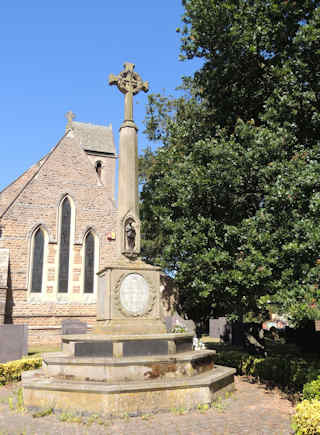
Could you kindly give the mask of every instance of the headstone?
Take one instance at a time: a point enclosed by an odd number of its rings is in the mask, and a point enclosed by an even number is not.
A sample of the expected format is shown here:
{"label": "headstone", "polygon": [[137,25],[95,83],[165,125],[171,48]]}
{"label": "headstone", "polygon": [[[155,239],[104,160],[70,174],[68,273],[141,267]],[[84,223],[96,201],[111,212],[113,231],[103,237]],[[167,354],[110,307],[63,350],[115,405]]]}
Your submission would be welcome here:
{"label": "headstone", "polygon": [[228,343],[231,342],[232,338],[232,328],[230,324],[227,320],[226,317],[220,317],[216,319],[210,319],[209,324],[209,336],[218,340],[224,343]]}
{"label": "headstone", "polygon": [[232,345],[239,346],[245,346],[246,341],[245,334],[245,324],[239,321],[237,322],[233,322],[232,325]]}
{"label": "headstone", "polygon": [[88,330],[88,326],[86,322],[83,322],[77,319],[66,319],[62,321],[62,335],[73,334],[86,334]]}
{"label": "headstone", "polygon": [[0,325],[0,363],[7,363],[5,362],[21,359],[23,356],[28,354],[28,325],[7,325]]}
{"label": "headstone", "polygon": [[178,329],[179,329],[179,327],[183,328],[186,332],[194,332],[196,328],[194,323],[193,320],[188,320],[183,318],[177,313],[176,313],[171,316],[168,316],[164,318],[168,333],[169,332],[173,330]]}
{"label": "headstone", "polygon": [[264,333],[262,328],[260,324],[254,322],[244,323],[239,321],[232,323],[232,345],[244,347],[251,353],[255,354],[258,353],[264,354],[265,350],[264,339]]}

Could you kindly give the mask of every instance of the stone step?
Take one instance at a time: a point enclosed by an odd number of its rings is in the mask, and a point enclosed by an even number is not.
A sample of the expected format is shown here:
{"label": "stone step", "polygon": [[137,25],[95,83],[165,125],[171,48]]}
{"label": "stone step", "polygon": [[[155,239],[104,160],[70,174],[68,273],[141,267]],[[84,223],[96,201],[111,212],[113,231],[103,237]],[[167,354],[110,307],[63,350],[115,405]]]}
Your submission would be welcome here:
{"label": "stone step", "polygon": [[192,351],[193,339],[194,334],[190,333],[166,333],[162,334],[149,334],[133,335],[121,334],[123,335],[92,334],[66,335],[62,336],[62,351],[76,357],[112,357],[116,358],[137,356],[152,355],[174,354],[178,352]]}
{"label": "stone step", "polygon": [[214,365],[213,362],[215,351],[206,350],[169,355],[154,356],[111,358],[103,358],[75,357],[61,353],[48,354],[43,356],[43,367],[48,376],[54,376],[61,379],[72,379],[86,381],[101,381],[109,383],[125,381],[126,382],[132,382],[136,380],[143,381],[159,378],[165,379],[170,378],[180,378],[186,376],[193,376],[212,369]]}
{"label": "stone step", "polygon": [[148,363],[173,363],[177,362],[197,360],[200,358],[204,358],[215,355],[217,351],[205,349],[207,350],[192,351],[166,355],[152,355],[129,357],[114,358],[112,357],[76,357],[72,355],[66,354],[63,352],[52,352],[41,355],[46,364],[50,365],[53,364],[82,365],[104,365],[117,366],[136,365]]}
{"label": "stone step", "polygon": [[182,407],[186,409],[192,408],[205,403],[210,403],[227,391],[233,391],[235,369],[220,366],[216,366],[210,371],[196,376],[173,379],[145,381],[121,382],[110,384],[102,382],[84,382],[72,380],[61,380],[50,377],[43,371],[24,372],[22,382],[24,390],[24,403],[27,408],[45,408],[52,407],[56,410],[67,410],[76,412],[80,410],[87,413],[106,414],[111,415],[138,414]]}

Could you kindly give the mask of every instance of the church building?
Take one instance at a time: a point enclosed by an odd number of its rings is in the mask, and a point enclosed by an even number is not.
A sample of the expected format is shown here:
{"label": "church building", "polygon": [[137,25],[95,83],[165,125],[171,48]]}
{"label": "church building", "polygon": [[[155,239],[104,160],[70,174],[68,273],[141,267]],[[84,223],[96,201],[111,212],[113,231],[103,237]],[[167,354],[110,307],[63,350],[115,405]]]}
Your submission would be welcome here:
{"label": "church building", "polygon": [[28,324],[29,328],[29,344],[58,343],[63,319],[77,318],[86,322],[93,327],[96,317],[96,299],[98,279],[96,273],[112,260],[115,255],[115,235],[117,216],[115,201],[115,179],[116,155],[112,126],[103,126],[73,121],[74,115],[69,112],[66,132],[52,150],[0,193],[0,323]]}

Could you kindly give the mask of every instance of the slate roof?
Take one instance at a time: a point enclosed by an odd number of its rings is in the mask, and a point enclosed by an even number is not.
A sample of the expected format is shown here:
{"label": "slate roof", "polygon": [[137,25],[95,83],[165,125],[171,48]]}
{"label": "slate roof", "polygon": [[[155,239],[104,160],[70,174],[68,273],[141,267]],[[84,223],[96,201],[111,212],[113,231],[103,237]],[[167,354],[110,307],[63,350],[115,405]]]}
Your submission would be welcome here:
{"label": "slate roof", "polygon": [[75,135],[80,141],[80,143],[83,149],[89,152],[94,152],[112,154],[116,153],[112,129],[111,125],[108,126],[96,125],[88,123],[77,122],[73,121],[69,127],[66,128],[71,128]]}

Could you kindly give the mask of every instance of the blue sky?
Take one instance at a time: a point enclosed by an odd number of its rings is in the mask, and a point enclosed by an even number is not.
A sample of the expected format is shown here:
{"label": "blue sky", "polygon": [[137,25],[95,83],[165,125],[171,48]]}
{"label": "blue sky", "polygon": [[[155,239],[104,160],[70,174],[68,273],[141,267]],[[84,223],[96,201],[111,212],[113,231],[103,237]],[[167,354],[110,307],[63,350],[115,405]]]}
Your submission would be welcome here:
{"label": "blue sky", "polygon": [[[20,0],[15,1],[3,0],[0,7],[0,118],[0,140],[1,152],[0,191],[8,184],[49,151],[64,133],[66,122],[64,115],[69,109],[76,113],[76,121],[103,124],[112,123],[116,142],[118,147],[118,130],[123,118],[124,103],[123,96],[116,88],[107,85],[109,73],[119,74],[125,61],[133,62],[142,79],[149,81],[150,91],[172,93],[179,84],[181,76],[191,74],[196,66],[196,62],[180,62],[178,58],[180,50],[180,38],[175,29],[180,26],[183,10],[180,0],[164,0],[157,2],[146,0],[129,1],[93,0],[89,1],[75,0],[49,2],[34,0],[28,2]],[[134,117],[139,129],[139,151],[147,147],[147,140],[142,133],[147,95],[142,92],[135,97]]]}

